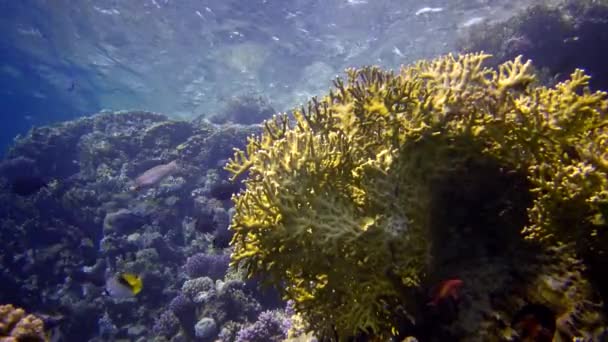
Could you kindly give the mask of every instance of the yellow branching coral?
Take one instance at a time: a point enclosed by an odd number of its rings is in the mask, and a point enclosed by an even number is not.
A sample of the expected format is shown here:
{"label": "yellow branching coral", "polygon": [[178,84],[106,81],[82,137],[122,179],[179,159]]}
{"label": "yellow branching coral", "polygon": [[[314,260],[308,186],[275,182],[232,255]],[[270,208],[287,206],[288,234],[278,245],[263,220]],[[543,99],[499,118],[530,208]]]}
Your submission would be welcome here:
{"label": "yellow branching coral", "polygon": [[267,121],[263,135],[250,138],[246,151],[238,151],[226,167],[236,178],[248,172],[245,191],[235,196],[236,213],[231,224],[234,231],[232,261],[247,268],[250,275],[263,274],[282,289],[318,333],[347,336],[362,330],[388,336],[393,329],[391,313],[398,306],[407,308],[407,289],[418,285],[425,275],[429,257],[431,204],[430,191],[432,184],[451,171],[461,168],[468,159],[482,156],[495,159],[506,168],[528,174],[534,200],[524,232],[532,239],[557,242],[570,228],[592,236],[594,229],[606,226],[608,146],[607,102],[605,93],[592,93],[585,87],[589,78],[577,70],[570,80],[551,89],[535,86],[530,62],[525,63],[519,58],[501,65],[497,71],[483,67],[486,54],[469,54],[456,57],[451,55],[405,67],[397,74],[371,67],[347,70],[347,81],[337,79],[328,95],[320,99],[313,98],[306,106],[293,111],[293,119],[281,114]]}

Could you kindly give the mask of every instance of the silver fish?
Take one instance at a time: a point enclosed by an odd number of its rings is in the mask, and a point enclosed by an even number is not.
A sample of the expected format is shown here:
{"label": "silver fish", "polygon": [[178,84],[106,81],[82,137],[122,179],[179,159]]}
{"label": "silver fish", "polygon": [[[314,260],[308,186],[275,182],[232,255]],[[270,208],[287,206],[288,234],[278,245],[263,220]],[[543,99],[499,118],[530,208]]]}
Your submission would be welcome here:
{"label": "silver fish", "polygon": [[139,176],[134,180],[134,186],[131,187],[131,190],[137,190],[141,189],[145,187],[152,186],[158,183],[165,178],[175,172],[179,169],[176,161],[174,160],[169,163],[155,166],[145,172]]}

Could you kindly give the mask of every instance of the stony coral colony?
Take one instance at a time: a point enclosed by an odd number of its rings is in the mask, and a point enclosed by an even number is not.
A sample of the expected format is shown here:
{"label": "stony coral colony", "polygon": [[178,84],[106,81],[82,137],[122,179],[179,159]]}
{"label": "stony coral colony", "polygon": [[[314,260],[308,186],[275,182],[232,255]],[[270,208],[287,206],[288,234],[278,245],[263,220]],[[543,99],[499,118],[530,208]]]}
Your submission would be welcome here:
{"label": "stony coral colony", "polygon": [[608,101],[606,93],[588,89],[589,77],[577,69],[568,80],[548,88],[537,83],[532,64],[519,57],[494,69],[483,67],[490,55],[476,53],[418,62],[395,73],[372,67],[347,70],[347,80],[337,79],[327,97],[312,99],[306,107],[267,120],[263,134],[250,138],[245,151],[237,150],[227,167],[235,179],[243,175],[246,189],[235,197],[236,212],[230,228],[234,230],[232,263],[246,269],[250,275],[264,275],[272,284],[280,284],[284,297],[294,301],[296,310],[318,336],[341,339],[362,334],[381,338],[410,335],[419,326],[432,327],[437,317],[429,315],[418,289],[436,280],[456,275],[466,283],[465,298],[448,323],[432,336],[489,337],[493,340],[509,340],[524,332],[516,330],[512,321],[525,305],[541,305],[554,312],[556,334],[570,338],[599,338],[606,333],[606,321],[595,285],[601,272],[584,266],[606,262],[608,203]]}
{"label": "stony coral colony", "polygon": [[7,305],[0,305],[0,340],[4,342],[16,342],[23,341],[42,342],[47,340],[47,336],[44,329],[44,324],[42,320],[34,315],[28,314],[22,309],[9,304]]}

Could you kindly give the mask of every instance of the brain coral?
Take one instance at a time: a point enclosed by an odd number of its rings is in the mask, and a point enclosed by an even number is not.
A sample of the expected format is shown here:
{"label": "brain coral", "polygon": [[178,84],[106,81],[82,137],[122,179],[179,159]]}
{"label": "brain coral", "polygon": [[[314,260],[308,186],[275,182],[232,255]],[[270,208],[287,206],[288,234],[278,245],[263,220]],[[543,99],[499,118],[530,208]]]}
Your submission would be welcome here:
{"label": "brain coral", "polygon": [[525,63],[519,58],[501,65],[495,70],[484,67],[485,54],[469,54],[456,57],[450,55],[404,67],[397,73],[383,71],[375,67],[347,70],[348,80],[337,79],[328,95],[320,99],[313,98],[306,107],[293,111],[293,118],[281,114],[267,121],[263,135],[250,138],[245,152],[238,149],[226,168],[236,177],[246,174],[245,190],[234,197],[236,209],[231,225],[234,232],[232,262],[243,267],[252,275],[264,274],[269,282],[278,286],[319,335],[348,336],[361,331],[387,336],[394,330],[394,313],[400,306],[407,309],[409,294],[429,274],[431,237],[432,186],[452,172],[462,170],[470,160],[489,159],[507,170],[524,174],[528,180],[532,203],[528,209],[528,224],[521,229],[524,236],[543,245],[574,241],[606,249],[605,233],[608,203],[608,126],[606,93],[591,93],[586,86],[589,78],[577,69],[568,80],[551,89],[536,85],[530,61]]}

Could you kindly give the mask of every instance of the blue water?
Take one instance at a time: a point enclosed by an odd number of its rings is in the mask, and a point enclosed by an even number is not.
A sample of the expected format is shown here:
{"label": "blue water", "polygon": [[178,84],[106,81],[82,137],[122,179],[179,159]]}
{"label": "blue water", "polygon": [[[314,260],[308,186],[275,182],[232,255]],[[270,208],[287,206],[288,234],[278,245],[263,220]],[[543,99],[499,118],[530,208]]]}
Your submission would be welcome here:
{"label": "blue water", "polygon": [[[4,152],[16,134],[23,134],[32,126],[48,124],[91,114],[100,110],[146,109],[185,119],[220,111],[226,100],[235,95],[252,93],[267,97],[276,110],[286,110],[312,96],[324,92],[330,84],[329,80],[349,66],[376,64],[390,67],[454,50],[454,36],[458,26],[473,18],[488,20],[504,18],[513,10],[508,1],[496,1],[491,5],[452,4],[433,1],[424,4],[417,1],[284,1],[272,0],[240,1],[146,1],[128,2],[104,1],[73,3],[66,0],[53,2],[38,0],[15,1],[1,0],[0,5],[0,26],[3,38],[0,42],[1,125],[0,153]],[[416,15],[417,11],[426,7],[441,8],[441,12]]]}
{"label": "blue water", "polygon": [[[59,88],[55,85],[48,82],[40,76],[33,66],[38,65],[44,65],[58,72],[68,75],[73,79],[81,82],[86,79],[86,74],[74,68],[49,65],[46,61],[37,60],[3,44],[0,48],[0,54],[3,58],[4,65],[9,65],[20,73],[21,77],[12,77],[12,74],[3,73],[0,77],[0,87],[3,93],[0,97],[0,106],[2,110],[0,121],[2,132],[0,136],[0,150],[4,153],[16,135],[25,133],[32,127],[41,126],[72,119],[101,110],[101,106],[95,103],[94,97],[81,90],[69,90],[71,84],[67,83],[64,88]],[[91,99],[86,109],[76,105],[73,97],[90,97]]]}
{"label": "blue water", "polygon": [[[46,125],[72,119],[101,110],[101,105],[97,103],[93,91],[85,89],[81,85],[86,84],[88,75],[86,70],[69,61],[69,56],[63,51],[60,43],[64,38],[56,36],[57,32],[52,30],[53,20],[45,10],[44,2],[28,1],[21,2],[3,1],[0,4],[0,25],[2,26],[3,38],[0,42],[0,61],[2,68],[0,75],[0,106],[2,110],[0,114],[0,123],[2,130],[0,137],[0,154],[4,154],[16,135],[25,133],[32,127]],[[25,40],[32,36],[36,37],[35,45]]]}

